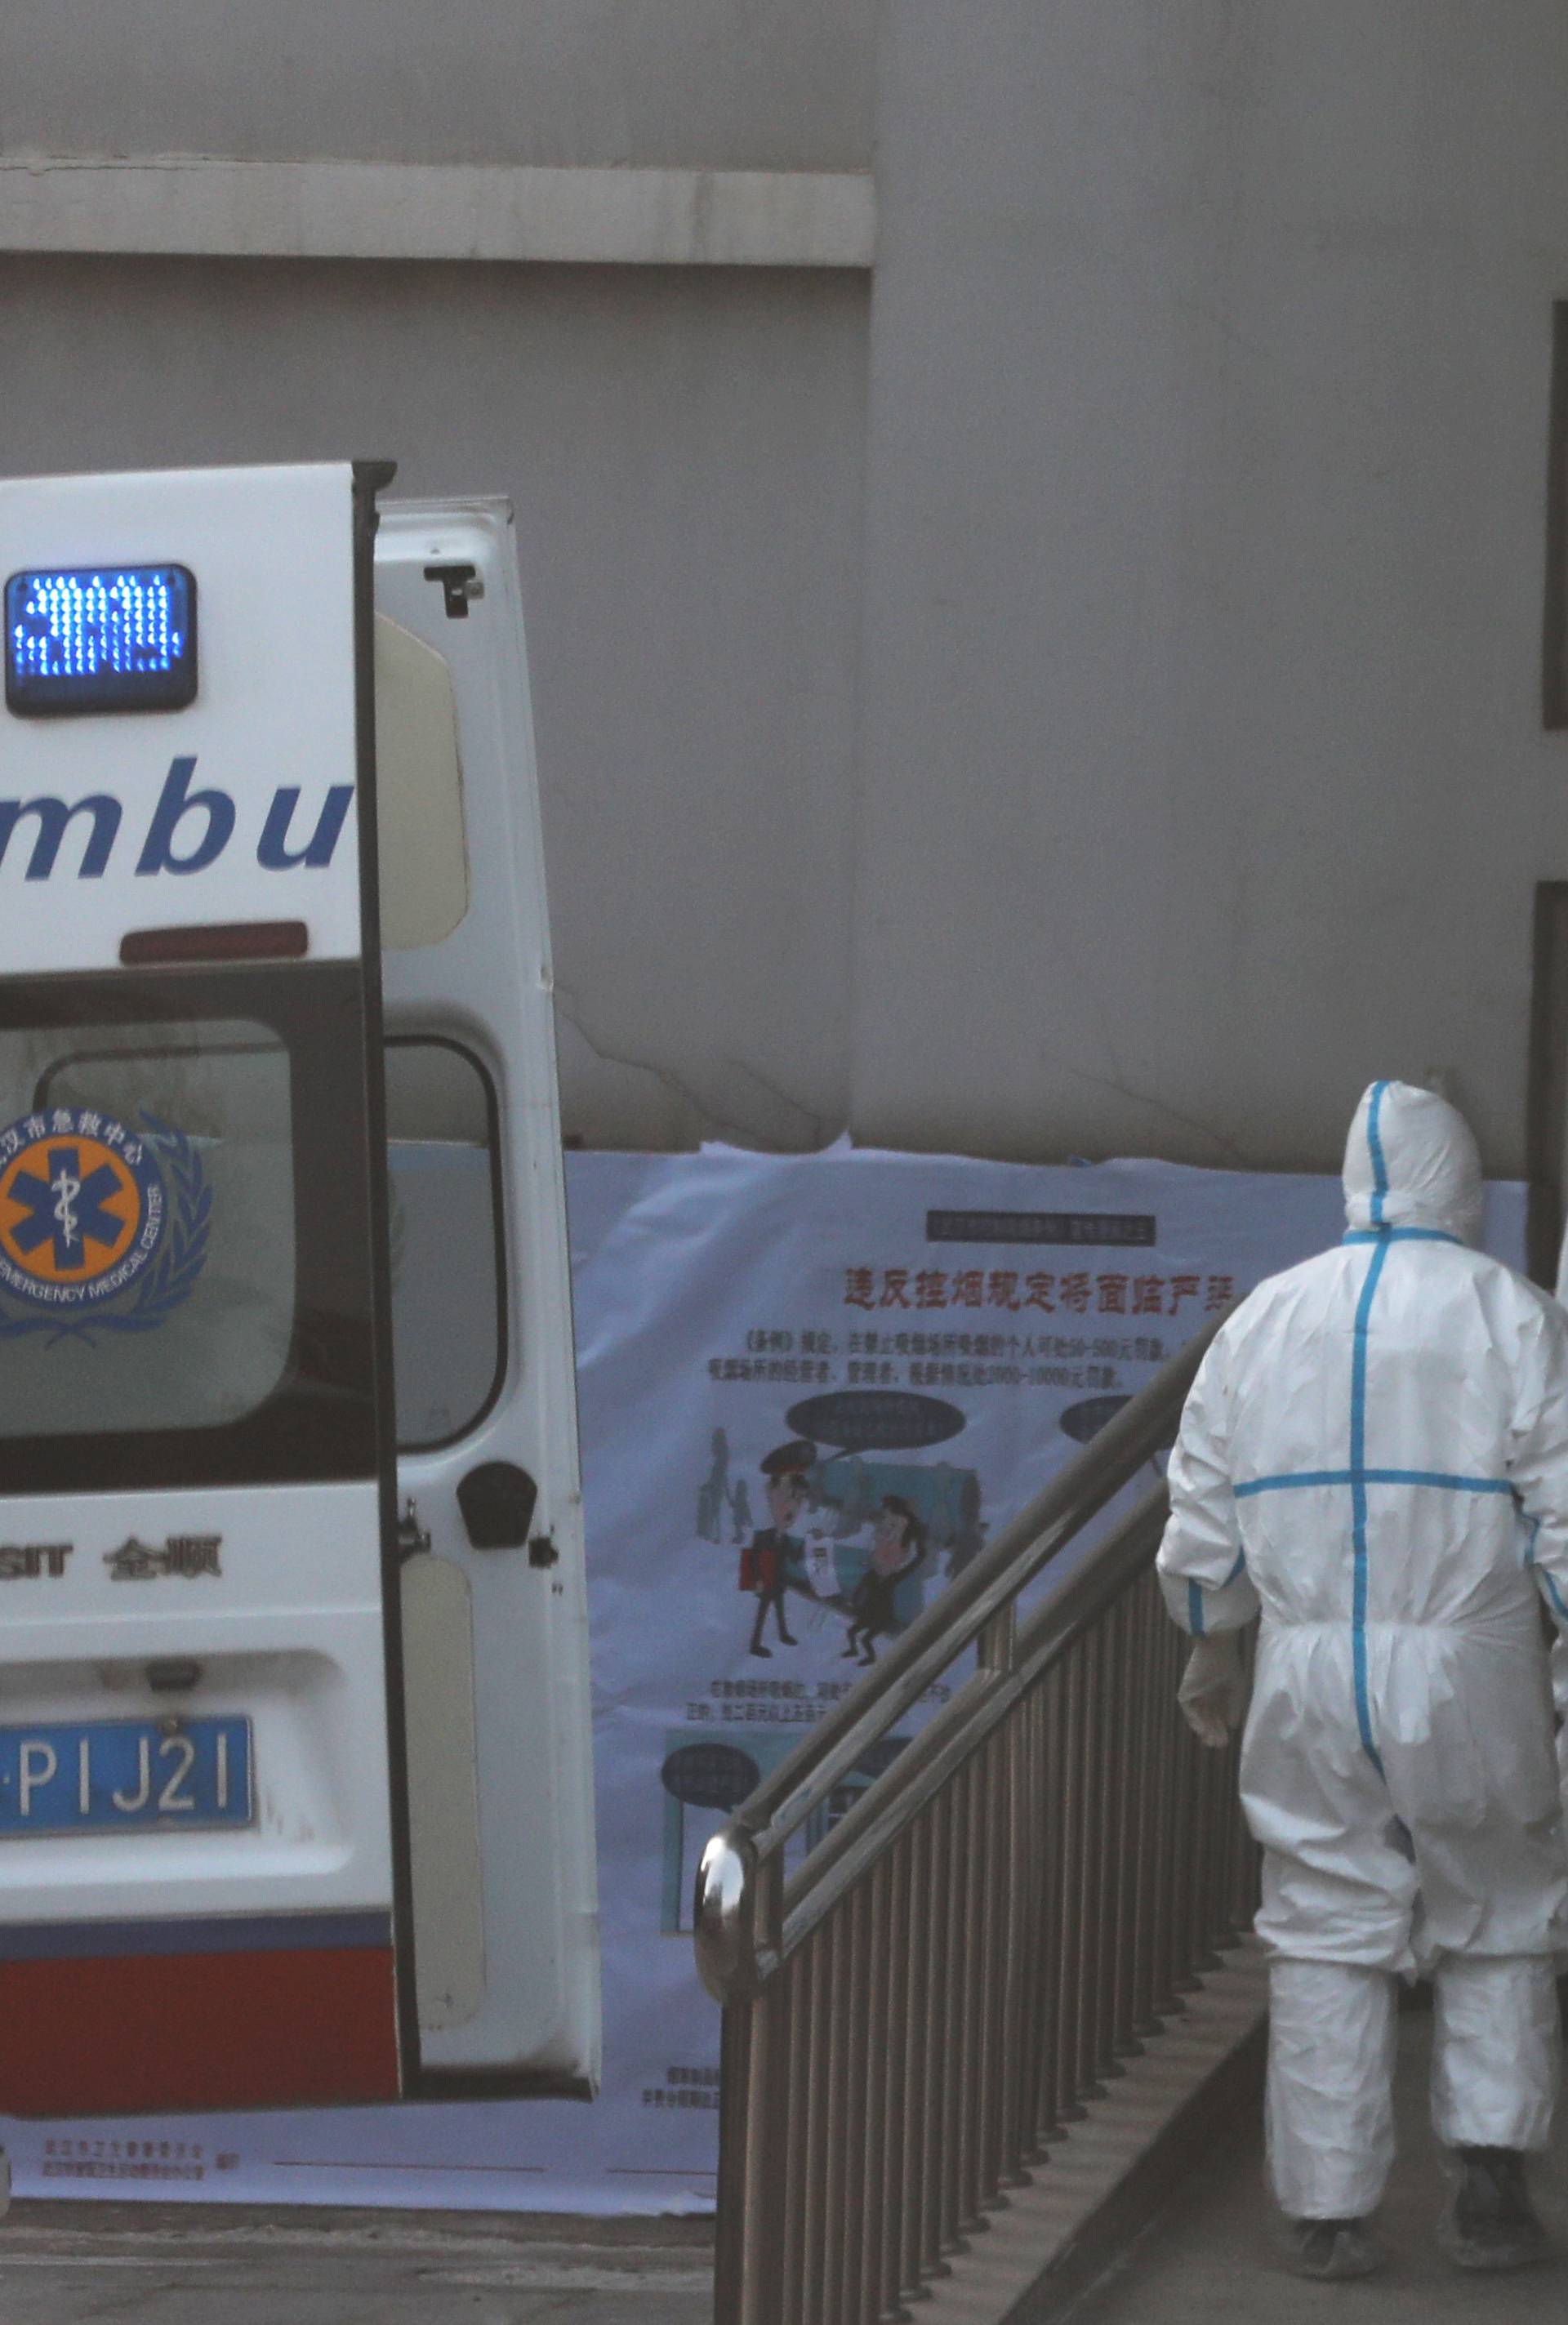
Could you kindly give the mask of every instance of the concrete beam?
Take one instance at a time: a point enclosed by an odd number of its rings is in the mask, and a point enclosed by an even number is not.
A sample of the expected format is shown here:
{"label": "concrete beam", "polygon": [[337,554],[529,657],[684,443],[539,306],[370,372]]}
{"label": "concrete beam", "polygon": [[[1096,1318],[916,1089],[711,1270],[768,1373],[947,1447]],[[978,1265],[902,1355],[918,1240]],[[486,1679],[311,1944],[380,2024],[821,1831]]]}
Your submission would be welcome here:
{"label": "concrete beam", "polygon": [[443,166],[328,161],[259,162],[180,154],[125,159],[85,156],[0,156],[0,252],[227,257],[869,268],[876,246],[875,189],[869,174],[579,167]]}

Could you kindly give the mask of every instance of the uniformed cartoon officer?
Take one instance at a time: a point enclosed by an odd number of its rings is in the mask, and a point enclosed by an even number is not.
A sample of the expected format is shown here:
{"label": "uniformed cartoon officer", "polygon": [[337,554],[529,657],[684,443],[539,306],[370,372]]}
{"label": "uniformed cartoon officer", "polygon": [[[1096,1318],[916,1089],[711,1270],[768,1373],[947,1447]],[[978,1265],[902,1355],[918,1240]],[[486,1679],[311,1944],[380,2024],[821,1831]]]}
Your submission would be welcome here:
{"label": "uniformed cartoon officer", "polygon": [[813,1596],[805,1571],[803,1541],[788,1532],[807,1499],[807,1478],[818,1461],[816,1447],[807,1440],[793,1440],[770,1452],[760,1464],[772,1524],[756,1533],[741,1557],[740,1588],[756,1592],[757,1606],[749,1650],[752,1654],[769,1658],[773,1651],[763,1644],[764,1623],[770,1607],[774,1613],[779,1643],[789,1645],[796,1644],[785,1623],[784,1593],[791,1587]]}

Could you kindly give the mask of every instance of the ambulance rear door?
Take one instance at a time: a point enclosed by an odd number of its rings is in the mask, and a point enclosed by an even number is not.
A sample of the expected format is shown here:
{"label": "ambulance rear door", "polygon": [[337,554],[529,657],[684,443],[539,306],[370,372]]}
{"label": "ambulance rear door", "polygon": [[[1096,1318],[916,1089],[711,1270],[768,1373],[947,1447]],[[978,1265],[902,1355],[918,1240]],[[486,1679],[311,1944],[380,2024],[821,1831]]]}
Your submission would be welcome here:
{"label": "ambulance rear door", "polygon": [[422,2091],[589,2095],[599,2076],[599,1999],[584,1561],[570,1286],[542,841],[513,525],[504,502],[386,504],[376,546],[376,653],[402,1590]]}
{"label": "ambulance rear door", "polygon": [[61,2116],[389,2099],[408,2089],[417,2064],[402,1765],[372,704],[371,563],[376,472],[347,465],[22,481],[0,485],[7,700],[0,719],[0,2111]]}

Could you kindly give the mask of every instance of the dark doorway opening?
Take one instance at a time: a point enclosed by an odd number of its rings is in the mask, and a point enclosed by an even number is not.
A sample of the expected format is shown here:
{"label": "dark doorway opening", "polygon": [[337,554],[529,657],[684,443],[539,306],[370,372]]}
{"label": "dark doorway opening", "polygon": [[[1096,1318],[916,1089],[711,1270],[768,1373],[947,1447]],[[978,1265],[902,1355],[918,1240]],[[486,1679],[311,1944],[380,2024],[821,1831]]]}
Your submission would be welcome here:
{"label": "dark doorway opening", "polygon": [[1536,892],[1532,991],[1526,1106],[1526,1254],[1528,1272],[1534,1280],[1550,1290],[1555,1284],[1565,1211],[1568,1174],[1568,881],[1539,882]]}

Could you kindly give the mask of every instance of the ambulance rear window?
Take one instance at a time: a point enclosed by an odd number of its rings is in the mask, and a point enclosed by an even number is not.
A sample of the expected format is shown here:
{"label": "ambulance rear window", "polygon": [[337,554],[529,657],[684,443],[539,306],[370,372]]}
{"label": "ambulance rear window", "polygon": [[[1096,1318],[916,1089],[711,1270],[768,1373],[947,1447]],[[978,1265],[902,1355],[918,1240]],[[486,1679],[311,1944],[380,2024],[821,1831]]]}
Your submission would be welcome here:
{"label": "ambulance rear window", "polygon": [[496,1099],[488,1075],[471,1052],[450,1041],[397,1036],[385,1049],[394,1368],[398,1446],[404,1453],[431,1450],[467,1435],[489,1411],[498,1393],[506,1358],[506,1321]]}
{"label": "ambulance rear window", "polygon": [[161,970],[145,977],[57,978],[0,990],[0,1462],[11,1491],[374,1475],[376,1466],[363,1074],[345,1076],[359,997],[352,971]]}
{"label": "ambulance rear window", "polygon": [[94,1431],[210,1427],[252,1413],[275,1390],[289,1359],[294,1301],[295,1234],[289,1052],[260,1023],[85,1025],[62,1054],[53,1030],[0,1034],[0,1401],[10,1428],[26,1435],[78,1433],[88,1416]]}

